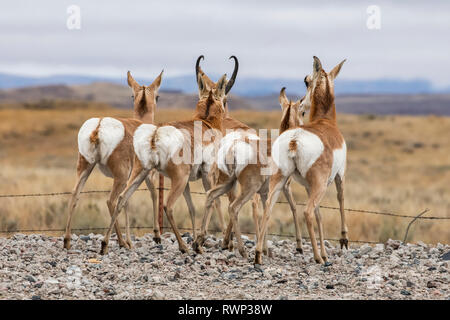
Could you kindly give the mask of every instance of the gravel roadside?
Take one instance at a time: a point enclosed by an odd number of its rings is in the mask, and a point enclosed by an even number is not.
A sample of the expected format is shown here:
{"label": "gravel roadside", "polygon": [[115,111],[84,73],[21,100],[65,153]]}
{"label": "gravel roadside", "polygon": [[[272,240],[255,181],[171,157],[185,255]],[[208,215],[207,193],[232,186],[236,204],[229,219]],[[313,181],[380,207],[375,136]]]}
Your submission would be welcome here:
{"label": "gravel roadside", "polygon": [[[111,240],[109,254],[105,256],[98,255],[102,235],[73,235],[71,251],[63,250],[62,238],[35,234],[29,235],[17,234],[9,238],[0,238],[0,299],[211,299],[450,299],[450,262],[442,257],[450,251],[450,246],[441,244],[431,246],[423,243],[403,245],[400,241],[392,240],[374,246],[350,244],[350,250],[340,250],[337,244],[325,242],[331,263],[325,266],[313,263],[311,246],[304,241],[304,255],[296,253],[294,241],[273,239],[270,243],[273,258],[263,257],[264,263],[259,269],[254,267],[252,261],[244,260],[237,252],[221,251],[220,240],[211,235],[205,243],[206,248],[204,255],[180,254],[173,233],[164,233],[161,245],[155,244],[150,233],[134,239],[134,250],[120,249],[115,241]],[[254,258],[254,241],[244,236],[250,259]],[[184,234],[185,241],[191,241],[190,234]]]}

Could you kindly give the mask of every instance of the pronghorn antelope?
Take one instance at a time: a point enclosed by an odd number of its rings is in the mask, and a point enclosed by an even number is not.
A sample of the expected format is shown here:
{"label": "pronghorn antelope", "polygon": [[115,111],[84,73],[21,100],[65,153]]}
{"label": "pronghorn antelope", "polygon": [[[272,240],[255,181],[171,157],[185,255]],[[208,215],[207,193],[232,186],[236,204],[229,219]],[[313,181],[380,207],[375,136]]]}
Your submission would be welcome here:
{"label": "pronghorn antelope", "polygon": [[[228,91],[226,89],[224,101],[225,113],[222,125],[224,131],[231,130],[235,130],[256,131],[245,124],[231,117],[228,109],[227,94],[233,85],[236,78],[239,66],[238,59],[234,56],[232,56],[228,59],[234,59],[235,63],[235,67],[232,75],[227,85]],[[205,57],[202,55],[197,58],[195,71],[198,79],[200,75],[210,88],[216,88],[217,84],[208,77],[200,67],[200,61]],[[225,235],[225,224],[220,207],[220,199],[218,196],[214,202],[216,210],[219,215],[219,219],[222,231]],[[212,173],[212,179],[215,184],[218,183],[225,182],[228,178],[228,176],[215,170]],[[233,202],[235,198],[236,188],[232,188],[228,193],[229,203]],[[202,226],[208,227],[211,215],[203,217],[208,219],[202,222]],[[198,252],[202,251],[198,246],[198,242],[193,242],[193,248]],[[206,228],[202,235],[202,240],[206,234]],[[230,248],[232,248],[232,241],[230,244]],[[205,189],[207,192],[210,188]]]}
{"label": "pronghorn antelope", "polygon": [[[225,74],[218,81],[216,89],[210,89],[203,77],[198,77],[199,98],[194,116],[191,120],[174,122],[157,126],[150,124],[143,124],[136,130],[133,139],[135,154],[135,162],[131,176],[124,191],[120,195],[111,220],[110,228],[106,233],[102,245],[101,254],[107,254],[110,234],[120,212],[123,207],[151,170],[156,169],[171,180],[171,188],[164,209],[178,242],[180,251],[186,253],[188,249],[181,237],[172,214],[174,203],[182,193],[189,193],[189,180],[197,180],[206,172],[213,162],[215,155],[214,141],[219,141],[222,135],[222,123],[225,111],[223,102],[228,86]],[[200,137],[196,138],[196,130],[200,130]],[[208,142],[204,138],[207,134],[211,136]]]}
{"label": "pronghorn antelope", "polygon": [[[328,185],[335,181],[341,216],[341,249],[344,245],[348,247],[347,229],[344,208],[344,178],[346,166],[346,145],[343,137],[337,126],[334,96],[334,80],[337,76],[345,60],[340,63],[328,73],[323,70],[320,60],[314,56],[313,73],[305,77],[305,82],[307,89],[307,93],[300,106],[310,109],[309,124],[289,129],[279,136],[272,147],[272,156],[278,168],[277,172],[270,178],[269,193],[255,252],[255,264],[261,264],[261,255],[264,237],[268,220],[272,209],[279,196],[280,192],[291,176],[306,188],[308,195],[308,201],[304,213],[314,253],[314,258],[317,263],[323,263],[328,259],[324,244],[323,228],[319,208],[319,204],[325,193]],[[321,249],[319,255],[313,224],[313,211],[318,225]]]}
{"label": "pronghorn antelope", "polygon": [[[134,158],[133,135],[137,127],[144,123],[153,123],[157,100],[163,72],[148,86],[140,86],[128,71],[127,77],[128,85],[132,88],[134,103],[134,118],[114,118],[108,117],[87,119],[78,132],[78,151],[77,174],[78,178],[69,203],[69,211],[64,240],[64,248],[70,249],[72,216],[81,192],[88,178],[97,163],[103,175],[113,178],[113,186],[107,204],[111,216],[114,210],[113,206],[120,193],[125,189],[127,180],[132,171]],[[152,197],[154,214],[154,241],[160,242],[159,226],[156,212],[156,191],[150,177],[144,177]],[[131,248],[131,241],[128,222],[128,216],[126,212],[126,238],[124,242],[118,221],[114,224],[120,246]]]}
{"label": "pronghorn antelope", "polygon": [[[202,251],[201,247],[205,236],[213,201],[231,190],[239,183],[240,187],[240,193],[235,200],[230,201],[229,210],[230,221],[228,225],[222,246],[225,250],[230,244],[232,227],[234,226],[240,254],[247,259],[247,254],[243,245],[238,220],[238,214],[243,205],[253,197],[252,209],[257,239],[260,232],[257,209],[258,197],[254,195],[258,193],[265,208],[269,186],[271,158],[271,139],[262,139],[253,133],[242,131],[235,131],[228,134],[221,140],[217,158],[217,162],[221,175],[227,177],[208,192],[205,207],[205,214],[200,234],[196,239],[194,247],[198,253]],[[285,88],[282,88],[279,99],[283,112],[280,128],[280,134],[289,128],[301,126],[303,123],[304,107],[300,107],[301,100],[294,102],[288,100],[285,94]],[[288,183],[283,186],[283,191],[292,211],[295,223],[297,250],[302,252],[301,233],[297,217],[296,206]]]}

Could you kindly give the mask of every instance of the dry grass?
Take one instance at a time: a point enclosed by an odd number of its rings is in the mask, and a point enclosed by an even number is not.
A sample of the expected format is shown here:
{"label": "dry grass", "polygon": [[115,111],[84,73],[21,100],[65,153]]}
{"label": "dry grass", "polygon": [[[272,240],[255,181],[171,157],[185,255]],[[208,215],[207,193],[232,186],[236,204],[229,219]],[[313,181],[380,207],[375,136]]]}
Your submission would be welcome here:
{"label": "dry grass", "polygon": [[[450,117],[422,117],[353,115],[339,114],[339,123],[348,144],[348,165],[346,191],[346,207],[398,212],[413,216],[425,208],[431,209],[428,215],[450,217],[450,142],[447,135],[450,130]],[[76,141],[77,130],[86,119],[95,116],[131,116],[131,110],[107,109],[101,106],[90,107],[83,103],[80,108],[58,108],[58,104],[48,109],[42,108],[14,109],[0,106],[0,155],[1,173],[0,194],[70,191],[75,183],[75,167],[77,154]],[[52,228],[64,228],[68,196],[57,197],[0,199],[0,230]],[[384,241],[388,238],[402,238],[409,220],[349,212],[348,219],[351,239]],[[106,194],[83,195],[74,217],[74,227],[102,227],[107,225],[109,218],[105,202]],[[409,241],[441,242],[450,243],[450,221],[416,221],[410,232]],[[131,224],[152,226],[152,212],[148,192],[137,192],[130,202]],[[280,112],[235,111],[233,116],[257,128],[278,128]],[[272,232],[293,233],[291,214],[287,205],[278,204],[273,211],[270,228]],[[322,209],[327,237],[334,238],[339,237],[340,223],[338,211]],[[112,182],[95,169],[84,190],[109,189]],[[157,111],[157,121],[185,119],[192,115],[191,110],[179,110],[172,109]],[[179,200],[175,208],[176,218],[181,226],[190,226],[185,201]],[[249,205],[242,210],[240,217],[244,230],[253,230]],[[322,205],[337,206],[335,187],[330,186]],[[203,212],[204,196],[193,195],[197,210],[198,224]],[[305,202],[306,192],[297,185],[293,191],[297,202]],[[198,182],[193,184],[193,190],[203,191]],[[222,207],[226,211],[227,199],[222,199]],[[217,221],[213,216],[212,227],[217,227]],[[303,236],[307,234],[303,223]]]}

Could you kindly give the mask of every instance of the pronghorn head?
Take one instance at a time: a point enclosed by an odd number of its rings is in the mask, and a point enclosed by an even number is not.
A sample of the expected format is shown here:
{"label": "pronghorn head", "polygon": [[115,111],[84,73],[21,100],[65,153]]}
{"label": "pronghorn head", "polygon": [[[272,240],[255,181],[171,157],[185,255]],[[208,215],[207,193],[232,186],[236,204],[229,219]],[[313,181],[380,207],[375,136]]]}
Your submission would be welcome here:
{"label": "pronghorn head", "polygon": [[208,84],[208,80],[203,77],[199,75],[197,78],[198,80],[199,100],[196,107],[196,117],[209,122],[220,121],[215,123],[220,126],[225,113],[224,101],[225,93],[228,81],[226,79],[226,74],[224,74],[218,81],[215,87],[211,88]]}
{"label": "pronghorn head", "polygon": [[[217,87],[218,83],[211,80],[201,68],[200,65],[200,61],[205,57],[202,55],[197,58],[195,69],[197,78],[197,83],[199,77],[203,77],[208,86],[212,89]],[[227,112],[227,103],[226,96],[233,86],[236,78],[239,66],[238,60],[234,55],[229,58],[229,59],[233,59],[235,63],[235,66],[231,77],[228,82],[226,86],[224,98],[224,104],[226,112]],[[199,98],[200,96],[200,90],[199,92]]]}
{"label": "pronghorn head", "polygon": [[294,101],[288,99],[285,93],[285,87],[283,87],[280,92],[279,98],[279,102],[282,109],[282,118],[280,126],[280,133],[281,133],[288,129],[298,127],[304,124],[303,120],[305,113],[305,108],[302,104],[303,98],[298,100],[294,102]]}
{"label": "pronghorn head", "polygon": [[132,90],[132,96],[134,103],[134,110],[135,118],[145,122],[153,123],[154,119],[154,114],[159,96],[158,95],[158,91],[161,84],[163,70],[159,75],[153,82],[150,86],[140,86],[135,80],[132,76],[130,71],[127,72],[127,78],[128,84]]}
{"label": "pronghorn head", "polygon": [[313,71],[312,74],[306,76],[304,80],[307,90],[306,94],[301,105],[307,110],[311,109],[310,116],[310,120],[317,118],[328,118],[335,119],[334,96],[334,80],[337,76],[342,66],[346,60],[344,60],[327,73],[322,67],[320,60],[314,55]]}

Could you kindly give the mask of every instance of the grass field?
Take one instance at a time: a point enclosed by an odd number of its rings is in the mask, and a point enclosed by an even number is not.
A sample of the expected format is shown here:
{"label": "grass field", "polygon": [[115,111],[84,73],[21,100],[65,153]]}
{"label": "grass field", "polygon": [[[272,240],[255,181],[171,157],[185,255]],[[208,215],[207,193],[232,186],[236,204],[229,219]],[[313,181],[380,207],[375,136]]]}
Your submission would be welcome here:
{"label": "grass field", "polygon": [[[346,207],[360,209],[396,212],[409,215],[415,215],[427,207],[431,211],[426,215],[450,217],[450,118],[430,116],[422,117],[358,115],[338,114],[338,121],[348,145],[348,165],[345,195]],[[72,102],[67,108],[63,102],[55,102],[49,106],[23,105],[19,108],[14,105],[0,106],[0,179],[0,194],[8,194],[71,191],[75,182],[75,169],[77,154],[77,132],[83,121],[94,116],[131,116],[131,110],[114,109],[102,104]],[[0,198],[0,230],[52,228],[64,228],[69,196],[34,198]],[[383,241],[389,238],[402,238],[407,224],[410,220],[368,214],[347,212],[350,239]],[[102,227],[107,225],[109,220],[106,204],[107,194],[82,195],[75,215],[73,227]],[[408,241],[416,241],[450,243],[450,222],[446,220],[422,221],[415,222],[411,229]],[[148,192],[138,192],[130,199],[131,225],[152,225],[152,210]],[[256,128],[278,128],[281,112],[234,111],[232,116]],[[273,212],[270,227],[271,232],[292,233],[294,229],[288,205],[278,204]],[[339,237],[340,223],[338,211],[322,209],[326,237],[333,238]],[[112,182],[96,169],[88,181],[85,190],[109,190]],[[157,121],[185,119],[192,115],[192,110],[157,110]],[[190,227],[186,204],[181,198],[175,206],[175,218],[181,226]],[[253,231],[250,208],[248,204],[241,212],[240,219],[243,230]],[[330,186],[322,204],[337,206],[335,186]],[[197,225],[199,226],[203,212],[204,196],[193,195],[197,210]],[[298,184],[294,189],[294,196],[298,202],[304,202],[307,194]],[[297,207],[301,217],[303,235],[307,235],[302,213],[302,207]],[[192,184],[192,190],[204,191],[197,182]],[[226,213],[227,199],[222,199],[222,207]],[[218,227],[217,221],[213,215],[211,227]]]}

